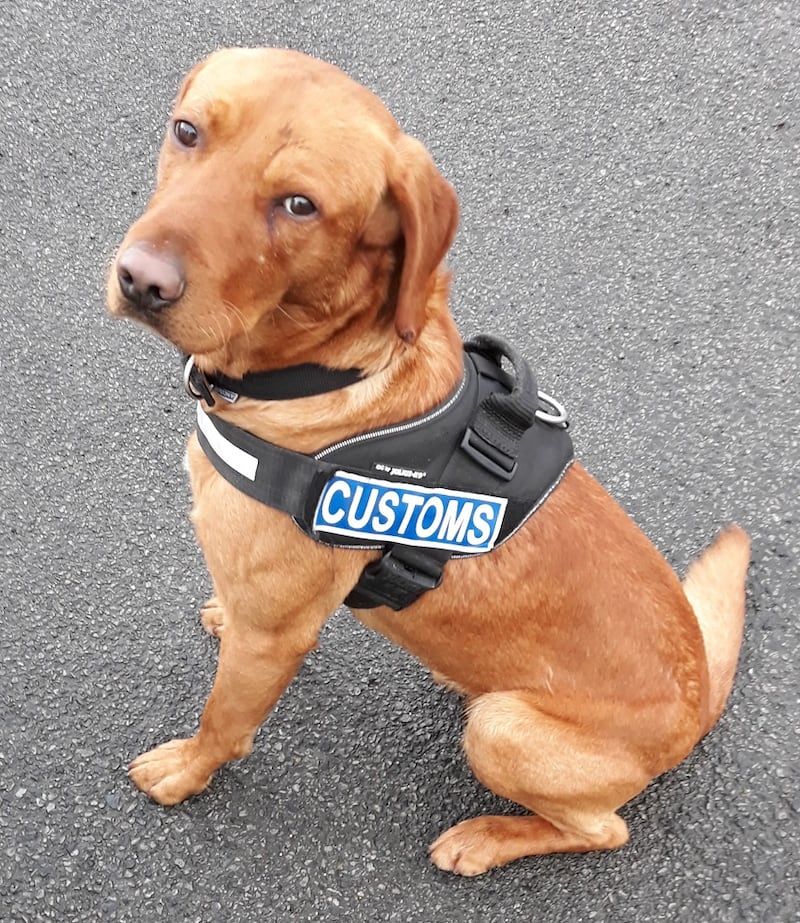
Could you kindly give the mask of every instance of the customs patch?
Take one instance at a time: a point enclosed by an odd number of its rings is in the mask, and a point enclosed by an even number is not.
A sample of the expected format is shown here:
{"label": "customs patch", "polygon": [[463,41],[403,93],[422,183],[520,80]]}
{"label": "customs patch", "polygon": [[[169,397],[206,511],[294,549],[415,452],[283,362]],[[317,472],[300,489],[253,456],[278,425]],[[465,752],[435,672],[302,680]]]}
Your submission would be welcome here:
{"label": "customs patch", "polygon": [[380,543],[394,543],[442,549],[463,553],[483,553],[493,548],[502,524],[507,502],[505,498],[441,488],[425,488],[418,485],[374,479],[338,470],[323,488],[314,516],[313,531],[374,540]]}

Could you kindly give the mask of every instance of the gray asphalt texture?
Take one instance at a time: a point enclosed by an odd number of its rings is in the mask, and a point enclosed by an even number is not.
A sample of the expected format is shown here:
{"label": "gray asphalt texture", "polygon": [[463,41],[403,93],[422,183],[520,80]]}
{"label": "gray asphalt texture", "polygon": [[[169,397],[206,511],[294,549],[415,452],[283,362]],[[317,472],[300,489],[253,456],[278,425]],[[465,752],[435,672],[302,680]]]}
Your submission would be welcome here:
{"label": "gray asphalt texture", "polygon": [[[234,2],[224,6],[190,1],[0,2],[0,355],[3,395],[0,407],[0,918],[4,921],[636,921],[787,921],[799,919],[798,585],[800,206],[800,8],[788,0],[688,0],[545,3]],[[127,760],[168,738],[192,733],[213,676],[216,651],[195,616],[210,586],[188,522],[189,495],[180,461],[193,418],[173,350],[138,328],[104,316],[104,274],[121,234],[148,201],[163,126],[182,74],[205,53],[226,44],[293,46],[332,60],[382,95],[407,131],[422,138],[462,198],[462,225],[453,251],[454,310],[465,336],[483,330],[506,333],[533,359],[542,387],[567,403],[579,456],[636,519],[679,572],[725,521],[738,520],[754,537],[746,635],[736,687],[723,721],[689,758],[624,809],[632,842],[615,853],[528,859],[469,881],[431,867],[426,847],[445,827],[478,812],[518,810],[481,789],[460,754],[461,702],[439,689],[412,659],[339,612],[259,736],[252,756],[221,771],[208,792],[172,810],[150,804],[125,778]]]}

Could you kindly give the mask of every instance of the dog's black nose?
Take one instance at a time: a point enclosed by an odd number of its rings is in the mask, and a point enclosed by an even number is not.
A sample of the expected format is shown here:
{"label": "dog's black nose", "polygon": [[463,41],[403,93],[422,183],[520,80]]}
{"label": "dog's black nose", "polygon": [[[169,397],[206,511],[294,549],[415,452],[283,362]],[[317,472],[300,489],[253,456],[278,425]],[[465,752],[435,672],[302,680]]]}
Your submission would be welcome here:
{"label": "dog's black nose", "polygon": [[140,310],[149,311],[157,311],[174,304],[183,294],[186,282],[182,264],[177,256],[161,252],[151,245],[139,243],[131,245],[117,259],[117,275],[121,292],[127,301]]}

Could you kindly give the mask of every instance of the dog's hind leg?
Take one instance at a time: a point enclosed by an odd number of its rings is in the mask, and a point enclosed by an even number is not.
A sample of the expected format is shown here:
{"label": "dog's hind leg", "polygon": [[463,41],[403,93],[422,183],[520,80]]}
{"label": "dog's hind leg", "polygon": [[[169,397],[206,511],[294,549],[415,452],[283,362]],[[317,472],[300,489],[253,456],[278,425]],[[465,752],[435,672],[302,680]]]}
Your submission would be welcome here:
{"label": "dog's hind leg", "polygon": [[644,789],[652,777],[641,759],[622,743],[547,714],[537,708],[535,696],[521,692],[483,694],[471,704],[464,742],[467,757],[478,779],[495,792],[530,809],[536,816],[484,816],[465,821],[445,832],[431,847],[431,859],[438,867],[464,875],[478,875],[491,868],[525,856],[558,852],[580,852],[616,848],[628,842],[628,829],[616,810]]}

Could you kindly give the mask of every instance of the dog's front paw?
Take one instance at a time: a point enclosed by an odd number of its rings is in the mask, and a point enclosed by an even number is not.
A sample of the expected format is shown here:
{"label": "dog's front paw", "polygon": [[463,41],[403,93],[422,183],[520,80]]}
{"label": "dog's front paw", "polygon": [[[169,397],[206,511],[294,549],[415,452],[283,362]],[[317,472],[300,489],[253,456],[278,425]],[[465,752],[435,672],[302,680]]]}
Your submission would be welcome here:
{"label": "dog's front paw", "polygon": [[479,875],[498,865],[504,864],[507,860],[501,856],[492,823],[496,818],[475,818],[461,823],[444,832],[430,847],[430,858],[438,868],[464,876],[471,877]]}
{"label": "dog's front paw", "polygon": [[133,782],[152,799],[164,805],[177,804],[186,798],[203,790],[210,782],[211,774],[199,763],[195,738],[173,740],[139,756],[130,764],[129,775]]}
{"label": "dog's front paw", "polygon": [[213,596],[201,607],[200,618],[204,628],[209,634],[215,637],[219,637],[224,627],[224,609],[216,596]]}

